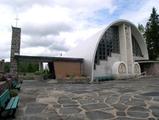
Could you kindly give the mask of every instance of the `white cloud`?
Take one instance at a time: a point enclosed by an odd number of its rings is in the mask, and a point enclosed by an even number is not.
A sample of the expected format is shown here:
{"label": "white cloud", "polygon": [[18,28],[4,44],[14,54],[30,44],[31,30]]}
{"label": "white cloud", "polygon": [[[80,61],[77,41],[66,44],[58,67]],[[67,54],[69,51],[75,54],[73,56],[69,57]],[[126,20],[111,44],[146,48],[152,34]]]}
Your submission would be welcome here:
{"label": "white cloud", "polygon": [[156,7],[158,10],[159,12],[159,6],[158,8],[159,4],[159,1],[157,0],[146,0],[148,1],[144,1],[144,2],[140,8],[141,9],[132,10],[134,11],[129,11],[129,10],[123,13],[120,17],[122,19],[126,19],[131,21],[136,24],[140,23],[144,23],[144,25],[149,18],[150,14],[152,10],[152,7]]}
{"label": "white cloud", "polygon": [[70,9],[58,6],[52,7],[40,5],[33,5],[31,8],[26,11],[21,13],[20,17],[22,24],[30,23],[39,24],[43,24],[55,22],[57,23],[58,22],[63,22],[63,21],[67,22],[71,22],[70,13],[71,12]]}
{"label": "white cloud", "polygon": [[[17,13],[19,18],[18,25],[22,28],[21,47],[21,54],[30,55],[57,55],[61,52],[66,51],[71,47],[75,46],[79,41],[87,38],[98,29],[97,25],[93,25],[88,22],[87,18],[92,17],[96,11],[104,9],[109,11],[110,15],[114,11],[116,7],[113,2],[113,0],[94,0],[90,1],[82,0],[66,0],[68,1],[62,0],[59,1],[55,0],[42,0],[38,1],[26,0],[21,1],[17,0],[13,2],[9,0],[1,0],[2,6],[0,12],[2,15],[5,10],[7,13],[3,20],[2,18],[0,22],[7,26],[0,27],[0,29],[7,28],[7,34],[3,34],[6,40],[5,44],[7,48],[8,53],[10,49],[11,31],[11,24],[15,25],[15,21],[14,19]],[[6,58],[10,57],[6,54]],[[5,56],[0,56],[1,58]],[[2,48],[1,49],[3,52]]]}
{"label": "white cloud", "polygon": [[[17,13],[19,18],[18,25],[22,28],[21,47],[21,54],[30,55],[45,55],[49,56],[58,55],[72,47],[73,47],[81,41],[87,38],[100,29],[101,25],[100,27],[97,23],[92,23],[87,19],[91,19],[101,17],[97,15],[98,11],[105,10],[111,16],[115,12],[119,12],[115,10],[117,10],[118,6],[115,2],[115,0],[90,0],[92,1],[84,0],[0,0],[0,12],[1,16],[0,23],[0,58],[4,58],[8,60],[10,54],[11,32],[11,25],[15,25],[15,17]],[[118,18],[125,18],[136,23],[144,21],[149,15],[151,11],[152,6],[159,6],[158,0],[151,0],[143,2],[145,3],[139,10],[133,11],[125,10],[124,14]]]}

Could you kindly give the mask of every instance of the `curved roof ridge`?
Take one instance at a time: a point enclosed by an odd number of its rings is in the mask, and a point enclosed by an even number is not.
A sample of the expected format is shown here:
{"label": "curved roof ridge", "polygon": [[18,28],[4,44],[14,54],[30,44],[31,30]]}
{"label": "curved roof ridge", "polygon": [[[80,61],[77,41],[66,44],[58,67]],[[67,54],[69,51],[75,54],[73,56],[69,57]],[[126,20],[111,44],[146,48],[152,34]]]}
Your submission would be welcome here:
{"label": "curved roof ridge", "polygon": [[[84,55],[80,56],[80,50],[86,48],[84,47],[88,48],[87,51],[89,48],[90,46],[88,45],[92,44],[93,46],[93,42],[98,43],[98,39],[102,36],[107,29],[114,24],[122,22],[124,22],[131,23],[129,21],[122,19],[120,19],[116,21],[111,23],[112,24],[108,24],[108,26],[106,26],[100,30],[98,31],[94,34],[92,35],[94,36],[91,36],[84,40],[78,44],[77,45],[77,46],[71,49],[67,52],[66,52],[65,56],[70,57],[78,57],[76,56],[80,57],[78,56],[82,57]],[[96,45],[95,43],[94,45]]]}

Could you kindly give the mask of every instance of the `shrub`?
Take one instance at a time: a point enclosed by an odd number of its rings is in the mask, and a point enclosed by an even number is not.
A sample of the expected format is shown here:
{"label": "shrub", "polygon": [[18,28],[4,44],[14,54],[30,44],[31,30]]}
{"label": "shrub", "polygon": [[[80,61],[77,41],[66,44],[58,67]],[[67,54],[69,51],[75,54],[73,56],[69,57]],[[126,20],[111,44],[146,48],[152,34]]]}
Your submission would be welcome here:
{"label": "shrub", "polygon": [[14,97],[18,95],[18,90],[14,89],[11,89],[10,92],[11,97]]}

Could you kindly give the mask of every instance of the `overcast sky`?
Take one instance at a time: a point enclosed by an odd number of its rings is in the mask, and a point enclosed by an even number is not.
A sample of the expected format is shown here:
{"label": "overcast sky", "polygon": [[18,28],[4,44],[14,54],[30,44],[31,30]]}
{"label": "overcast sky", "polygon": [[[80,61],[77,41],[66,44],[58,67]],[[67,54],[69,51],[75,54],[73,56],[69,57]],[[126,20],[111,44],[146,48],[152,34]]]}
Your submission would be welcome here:
{"label": "overcast sky", "polygon": [[0,0],[0,16],[1,14],[0,21],[0,59],[4,59],[9,62],[10,53],[11,35],[11,26],[16,26],[16,19],[15,21],[16,16],[19,18],[18,23],[18,27],[21,27],[22,31],[21,40],[21,54],[26,55],[31,55],[54,56],[58,55],[62,52],[63,53],[75,46],[81,41],[87,38],[102,28],[106,26],[110,23],[118,19],[125,19],[130,21],[137,25],[139,23],[145,24],[148,19],[151,12],[152,7],[155,6],[159,14],[159,0]]}

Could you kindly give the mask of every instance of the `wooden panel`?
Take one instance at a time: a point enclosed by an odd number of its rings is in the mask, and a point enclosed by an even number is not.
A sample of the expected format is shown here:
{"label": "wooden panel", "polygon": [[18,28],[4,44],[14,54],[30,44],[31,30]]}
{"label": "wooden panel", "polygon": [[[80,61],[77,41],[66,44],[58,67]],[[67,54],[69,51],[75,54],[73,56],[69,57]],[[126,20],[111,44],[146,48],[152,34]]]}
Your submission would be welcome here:
{"label": "wooden panel", "polygon": [[70,76],[81,76],[81,66],[80,62],[72,62],[60,61],[56,61],[54,62],[55,74],[57,79],[62,79],[69,75]]}

